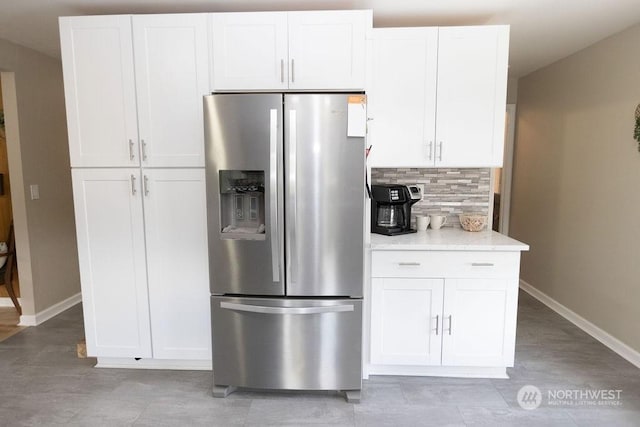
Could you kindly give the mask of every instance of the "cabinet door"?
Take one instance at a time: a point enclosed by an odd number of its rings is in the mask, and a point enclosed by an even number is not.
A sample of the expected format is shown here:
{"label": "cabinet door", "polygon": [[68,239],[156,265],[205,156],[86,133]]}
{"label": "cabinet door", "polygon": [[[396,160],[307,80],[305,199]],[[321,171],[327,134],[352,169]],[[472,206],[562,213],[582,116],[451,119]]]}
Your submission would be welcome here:
{"label": "cabinet door", "polygon": [[166,167],[179,167],[204,166],[203,96],[209,94],[207,14],[176,14],[172,15],[149,15],[133,16],[133,28],[140,141],[143,166]]}
{"label": "cabinet door", "polygon": [[376,364],[403,365],[440,365],[441,359],[442,308],[443,294],[443,279],[387,279],[373,278],[372,283],[371,320],[371,363]]}
{"label": "cabinet door", "polygon": [[289,89],[356,89],[363,90],[365,86],[366,32],[371,26],[371,11],[316,11],[312,12],[288,12],[289,28]]}
{"label": "cabinet door", "polygon": [[436,166],[443,167],[458,166],[462,167],[491,166],[502,166],[503,155],[506,97],[508,48],[508,26],[479,26],[477,27],[443,27],[439,29],[436,139],[438,146],[435,154]]}
{"label": "cabinet door", "polygon": [[513,366],[515,340],[518,279],[447,279],[445,282],[443,338],[442,351],[442,364],[448,366],[481,366],[485,367],[502,366]]}
{"label": "cabinet door", "polygon": [[148,274],[152,337],[154,359],[184,359],[211,360],[210,313],[205,188],[205,173],[203,169],[145,169],[143,173]]}
{"label": "cabinet door", "polygon": [[212,54],[212,85],[214,90],[263,90],[284,89],[288,88],[287,45],[287,12],[258,12],[256,13],[231,13],[211,14]]}
{"label": "cabinet door", "polygon": [[88,355],[102,357],[151,357],[151,349],[143,221],[142,196],[140,185],[140,174],[138,169],[73,169],[72,174],[85,328]]}
{"label": "cabinet door", "polygon": [[438,28],[382,28],[373,30],[372,54],[373,58],[371,89],[369,93],[369,116],[373,119],[369,122],[370,142],[373,146],[369,160],[370,164],[375,167],[417,167],[434,166],[434,154],[435,122]]}
{"label": "cabinet door", "polygon": [[130,16],[95,16],[91,17],[70,17],[60,18],[61,48],[69,139],[70,161],[72,167],[131,166],[140,164],[137,152],[138,137],[131,26]]}

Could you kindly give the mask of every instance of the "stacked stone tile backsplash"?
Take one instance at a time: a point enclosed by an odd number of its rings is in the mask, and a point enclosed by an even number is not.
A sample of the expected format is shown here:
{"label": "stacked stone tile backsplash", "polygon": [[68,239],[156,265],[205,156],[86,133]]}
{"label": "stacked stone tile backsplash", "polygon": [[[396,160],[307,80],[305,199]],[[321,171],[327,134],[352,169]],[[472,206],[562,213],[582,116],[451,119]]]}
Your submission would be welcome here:
{"label": "stacked stone tile backsplash", "polygon": [[424,184],[425,188],[423,200],[412,206],[412,223],[415,228],[415,215],[419,215],[440,212],[447,214],[447,227],[460,227],[458,215],[464,212],[480,212],[489,214],[491,168],[371,168],[371,180],[373,184]]}

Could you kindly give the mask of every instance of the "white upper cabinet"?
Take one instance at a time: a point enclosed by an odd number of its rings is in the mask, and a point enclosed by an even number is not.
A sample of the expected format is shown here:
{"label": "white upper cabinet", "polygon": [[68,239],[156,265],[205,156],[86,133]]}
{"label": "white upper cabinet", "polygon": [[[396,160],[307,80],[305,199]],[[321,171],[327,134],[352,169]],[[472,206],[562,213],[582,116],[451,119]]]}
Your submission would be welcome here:
{"label": "white upper cabinet", "polygon": [[138,131],[136,117],[136,106],[131,25],[129,16],[60,17],[60,31],[71,167],[92,166],[134,166],[139,164],[138,147]]}
{"label": "white upper cabinet", "polygon": [[271,12],[225,13],[211,15],[212,52],[212,84],[215,91],[234,90],[346,90],[350,89],[361,90],[365,88],[366,44],[367,29],[371,28],[372,16],[370,11],[315,11],[311,12]]}
{"label": "white upper cabinet", "polygon": [[71,17],[60,19],[61,42],[67,112],[71,167],[124,167],[141,165],[151,167],[204,167],[204,154],[202,97],[210,92],[209,86],[207,22],[207,14],[180,14],[174,15]]}
{"label": "white upper cabinet", "polygon": [[444,27],[439,29],[436,141],[438,145],[436,165],[445,167],[454,166],[501,166],[503,161],[508,59],[508,46],[509,30],[507,26],[481,26],[477,27]]}
{"label": "white upper cabinet", "polygon": [[366,47],[367,28],[371,28],[371,13],[367,11],[318,11],[314,12],[292,12],[288,13],[289,41],[288,47],[290,64],[289,77],[289,89],[361,89],[365,87]]}
{"label": "white upper cabinet", "polygon": [[132,16],[140,145],[140,153],[143,166],[156,167],[204,167],[204,142],[202,97],[209,93],[207,14],[174,14],[170,15],[144,15]]}
{"label": "white upper cabinet", "polygon": [[438,32],[437,28],[382,28],[373,30],[372,57],[372,70],[369,103],[369,116],[373,119],[369,123],[369,143],[373,146],[368,163],[377,166],[397,167],[410,166],[432,166],[435,131],[435,117],[437,70]]}
{"label": "white upper cabinet", "polygon": [[212,44],[212,87],[217,90],[229,90],[238,89],[255,90],[284,89],[288,88],[287,12],[261,12],[259,13],[229,13],[211,14]]}
{"label": "white upper cabinet", "polygon": [[372,74],[369,86],[371,154],[370,164],[375,167],[481,167],[502,166],[503,157],[509,26],[477,26],[473,27],[410,28],[373,29],[372,56]]}

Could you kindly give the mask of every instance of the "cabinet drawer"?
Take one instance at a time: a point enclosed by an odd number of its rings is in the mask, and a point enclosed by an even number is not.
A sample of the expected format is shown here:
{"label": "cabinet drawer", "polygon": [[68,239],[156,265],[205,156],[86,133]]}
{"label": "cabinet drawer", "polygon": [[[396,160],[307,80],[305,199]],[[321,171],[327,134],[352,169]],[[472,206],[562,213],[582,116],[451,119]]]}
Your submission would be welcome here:
{"label": "cabinet drawer", "polygon": [[517,278],[519,274],[519,266],[520,252],[470,251],[377,251],[373,250],[371,259],[372,277],[414,277],[489,278]]}

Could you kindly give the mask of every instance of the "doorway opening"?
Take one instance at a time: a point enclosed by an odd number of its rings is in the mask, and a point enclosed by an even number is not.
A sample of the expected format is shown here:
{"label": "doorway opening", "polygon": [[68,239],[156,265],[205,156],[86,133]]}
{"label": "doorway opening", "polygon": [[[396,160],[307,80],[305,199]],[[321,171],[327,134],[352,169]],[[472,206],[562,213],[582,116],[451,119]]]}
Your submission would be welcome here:
{"label": "doorway opening", "polygon": [[516,108],[516,104],[507,104],[506,108],[505,123],[505,138],[503,167],[492,169],[492,177],[491,190],[493,203],[491,207],[493,230],[503,234],[508,235],[509,231],[509,221],[511,190],[515,130]]}
{"label": "doorway opening", "polygon": [[[13,222],[13,207],[11,193],[11,188],[9,174],[9,161],[7,141],[7,123],[8,119],[5,115],[6,96],[2,90],[3,86],[3,81],[6,77],[6,73],[0,73],[0,253],[7,251],[9,245],[8,241],[11,227]],[[20,289],[19,278],[17,272],[17,262],[13,266],[13,271],[4,286],[0,286],[0,326],[13,326],[17,325],[20,319],[18,312],[10,298],[6,288],[10,285],[20,302]],[[6,264],[7,260],[6,256],[0,256],[0,274],[4,274],[5,270],[9,268]]]}

